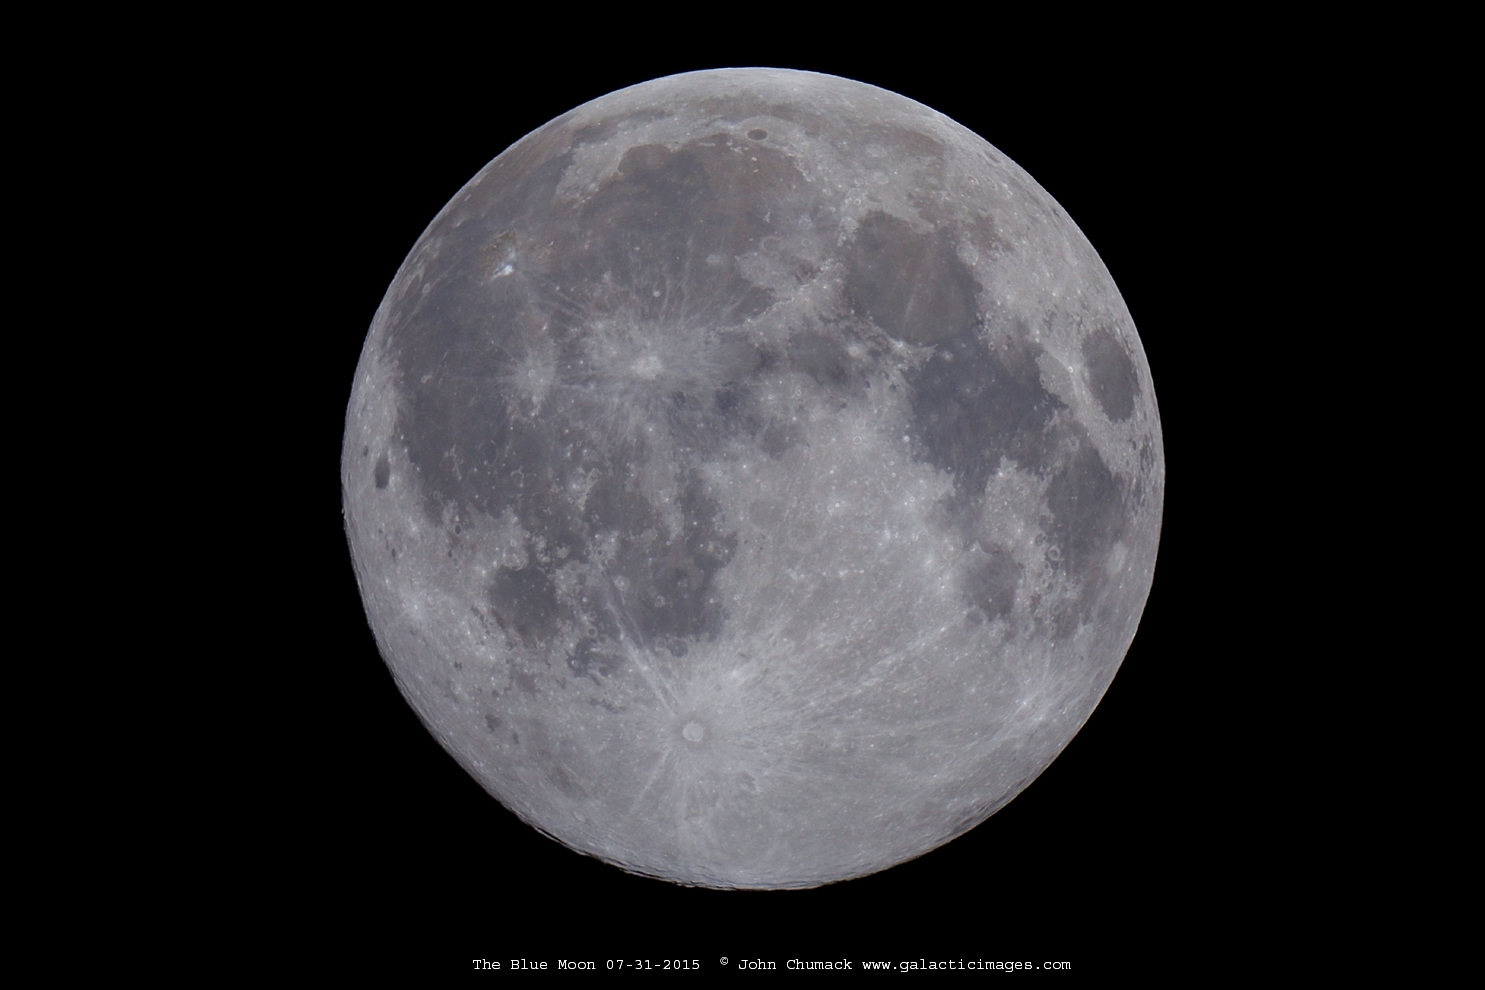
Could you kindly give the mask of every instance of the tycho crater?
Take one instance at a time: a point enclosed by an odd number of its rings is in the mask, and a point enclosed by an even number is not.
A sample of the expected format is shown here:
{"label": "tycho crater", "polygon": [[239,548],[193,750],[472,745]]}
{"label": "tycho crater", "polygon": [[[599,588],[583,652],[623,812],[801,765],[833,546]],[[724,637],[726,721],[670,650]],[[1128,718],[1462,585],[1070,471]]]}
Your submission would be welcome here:
{"label": "tycho crater", "polygon": [[1087,719],[1125,656],[1152,583],[1165,469],[1149,367],[1125,304],[1092,246],[1042,188],[981,138],[925,106],[858,82],[786,70],[724,70],[663,78],[592,101],[528,135],[479,172],[423,232],[387,292],[365,342],[348,411],[342,465],[346,527],[368,618],[402,692],[447,750],[502,803],[548,836],[627,870],[690,885],[755,888],[811,886],[868,874],[928,851],[980,823],[1037,777]]}

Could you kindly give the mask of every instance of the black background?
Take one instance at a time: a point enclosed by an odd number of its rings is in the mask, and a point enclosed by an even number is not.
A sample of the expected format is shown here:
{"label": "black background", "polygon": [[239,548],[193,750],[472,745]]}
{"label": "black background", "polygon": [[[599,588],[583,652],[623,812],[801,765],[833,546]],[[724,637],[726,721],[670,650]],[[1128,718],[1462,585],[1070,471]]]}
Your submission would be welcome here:
{"label": "black background", "polygon": [[[994,55],[976,42],[899,56],[740,44],[680,57],[539,51],[543,74],[469,55],[479,44],[461,37],[462,49],[398,62],[373,51],[324,73],[302,66],[244,104],[245,148],[257,176],[255,274],[265,312],[292,312],[275,331],[291,343],[257,359],[274,382],[274,433],[257,439],[293,481],[271,496],[273,586],[256,588],[261,611],[242,625],[249,662],[237,675],[253,709],[232,835],[211,857],[236,863],[244,890],[269,892],[266,920],[282,940],[329,967],[342,957],[425,972],[456,970],[475,957],[701,959],[768,957],[1072,959],[1094,969],[1116,955],[1149,955],[1209,937],[1211,918],[1228,918],[1282,822],[1250,810],[1276,776],[1250,739],[1272,732],[1282,704],[1242,681],[1251,642],[1266,635],[1248,583],[1263,494],[1227,466],[1262,444],[1263,423],[1225,411],[1252,403],[1238,340],[1268,304],[1241,283],[1264,168],[1234,166],[1234,146],[1257,144],[1282,157],[1255,104],[1198,59],[1138,65],[1091,50],[1071,58]],[[925,103],[977,132],[1027,170],[1081,227],[1112,273],[1135,319],[1153,374],[1166,439],[1166,507],[1155,581],[1137,637],[1104,700],[1059,758],[1009,806],[952,844],[874,876],[805,892],[725,892],[689,889],[625,874],[550,841],[503,810],[439,748],[398,694],[365,621],[342,528],[338,469],[345,409],[361,345],[381,296],[423,228],[464,183],[511,142],[566,110],[618,88],[672,72],[749,63],[808,69],[860,79]]]}

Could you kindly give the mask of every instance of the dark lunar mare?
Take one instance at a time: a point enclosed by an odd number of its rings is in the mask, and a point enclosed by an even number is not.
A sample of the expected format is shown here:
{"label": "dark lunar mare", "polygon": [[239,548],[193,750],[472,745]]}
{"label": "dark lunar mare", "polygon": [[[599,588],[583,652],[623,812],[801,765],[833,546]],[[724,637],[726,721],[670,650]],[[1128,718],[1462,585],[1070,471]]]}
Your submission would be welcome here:
{"label": "dark lunar mare", "polygon": [[[522,569],[501,568],[488,589],[491,607],[503,630],[533,647],[548,643],[564,618],[611,635],[623,625],[640,641],[665,643],[679,656],[687,638],[716,636],[726,614],[709,591],[713,576],[736,548],[689,464],[739,429],[761,434],[768,425],[736,409],[747,400],[747,375],[778,360],[727,339],[725,332],[768,308],[772,294],[738,274],[735,261],[773,231],[768,217],[806,214],[808,203],[790,198],[803,180],[785,155],[717,133],[673,151],[657,144],[628,149],[616,174],[577,207],[556,200],[556,180],[572,160],[566,149],[545,162],[531,160],[546,144],[538,138],[515,169],[504,167],[473,191],[475,218],[446,233],[438,251],[443,273],[426,297],[409,294],[394,311],[391,339],[400,374],[399,434],[417,471],[429,522],[451,529],[473,511],[496,517],[509,510],[546,548]],[[595,366],[588,329],[602,320],[682,323],[709,337],[716,360],[711,377],[656,397],[654,411],[681,445],[683,535],[668,539],[635,467],[651,455],[643,438],[603,436],[593,425],[603,420],[604,367]],[[613,575],[624,585],[585,595],[589,611],[568,615],[555,592],[555,568],[586,557],[595,538],[606,534],[619,540]],[[513,375],[519,360],[549,342],[555,349],[558,382],[538,415],[513,409],[508,391],[490,386]],[[788,357],[817,377],[842,378],[842,361],[825,344],[804,339]],[[621,665],[618,655],[587,635],[568,662],[582,676],[609,674]],[[778,428],[764,443],[783,444]]]}
{"label": "dark lunar mare", "polygon": [[1105,414],[1111,421],[1120,422],[1128,420],[1134,412],[1136,401],[1140,393],[1139,378],[1133,363],[1124,345],[1107,328],[1099,328],[1084,338],[1081,350],[1089,369],[1089,375],[1095,396]]}
{"label": "dark lunar mare", "polygon": [[[736,544],[690,480],[684,538],[656,542],[657,512],[635,478],[632,465],[647,456],[640,442],[619,445],[593,433],[580,393],[602,387],[586,353],[583,328],[602,316],[654,322],[676,317],[710,328],[734,327],[769,308],[772,295],[737,272],[735,260],[771,233],[770,215],[796,207],[776,194],[799,187],[803,179],[785,156],[750,143],[745,158],[731,135],[715,134],[674,151],[654,144],[628,149],[615,176],[576,209],[555,199],[556,182],[572,153],[527,166],[517,182],[485,181],[477,220],[466,221],[439,253],[451,259],[430,298],[399,310],[392,334],[405,398],[398,428],[420,477],[430,522],[451,527],[471,510],[496,517],[509,509],[549,552],[520,570],[501,569],[489,587],[491,606],[503,629],[536,646],[550,641],[563,617],[601,627],[602,607],[581,617],[562,613],[552,571],[566,561],[584,559],[596,534],[614,532],[620,540],[617,570],[628,588],[607,595],[624,601],[637,637],[683,644],[686,637],[715,636],[725,615],[708,588]],[[1084,607],[1058,624],[1064,633],[1086,619],[1102,585],[1099,567],[1119,533],[1126,506],[1119,485],[1079,426],[1050,427],[1063,403],[1043,387],[1025,326],[988,334],[975,300],[981,287],[958,257],[948,228],[921,235],[897,218],[877,211],[863,219],[846,251],[845,299],[855,312],[895,340],[936,347],[930,361],[907,377],[912,392],[914,454],[953,476],[960,507],[973,506],[1002,460],[1048,476],[1055,563],[1084,583]],[[707,453],[723,437],[745,428],[775,457],[792,443],[788,425],[737,414],[753,371],[776,364],[778,355],[736,353],[727,380],[706,382],[710,395],[678,391],[663,398],[667,425],[695,453]],[[784,361],[819,384],[850,396],[870,387],[868,362],[847,355],[844,334],[804,330],[792,336]],[[544,334],[556,344],[562,389],[540,416],[513,415],[509,396],[488,383],[507,377]],[[1112,419],[1128,418],[1139,387],[1132,365],[1115,336],[1101,329],[1084,341],[1096,396]],[[616,670],[620,661],[585,638],[569,663],[584,676]],[[979,589],[965,592],[986,616],[1001,615],[1014,594],[1008,587],[984,600]],[[584,507],[567,495],[580,476],[599,478]],[[385,487],[386,458],[378,461],[377,485]],[[687,312],[670,313],[679,294]]]}
{"label": "dark lunar mare", "polygon": [[[956,253],[948,228],[921,235],[900,219],[874,212],[862,222],[847,254],[846,293],[855,308],[893,338],[910,343],[936,345],[931,359],[907,377],[913,397],[915,455],[953,475],[960,519],[968,525],[974,513],[964,512],[983,496],[987,480],[1004,461],[1048,477],[1054,562],[1083,583],[1082,608],[1059,619],[1059,632],[1067,633],[1088,618],[1104,583],[1101,565],[1120,533],[1128,507],[1118,484],[1080,425],[1054,424],[1054,415],[1067,406],[1043,386],[1036,360],[1041,351],[1024,326],[986,326],[974,303],[978,284]],[[1138,384],[1126,353],[1107,330],[1088,336],[1083,353],[1090,355],[1096,394],[1112,418],[1129,418]],[[987,563],[968,583],[966,596],[982,615],[1005,615],[1015,588],[1005,565]]]}
{"label": "dark lunar mare", "polygon": [[[1042,386],[1035,358],[1040,349],[1022,331],[997,336],[1011,343],[996,349],[986,344],[977,328],[970,326],[936,347],[933,357],[907,378],[913,390],[914,454],[954,476],[954,514],[962,529],[967,550],[989,477],[1004,463],[1021,467],[1047,479],[1049,562],[1081,584],[1077,608],[1063,611],[1056,620],[1056,633],[1063,637],[1091,618],[1107,582],[1103,566],[1113,545],[1120,538],[1129,506],[1122,485],[1107,467],[1082,426],[1054,418],[1066,405]],[[965,592],[970,605],[990,617],[1008,611],[1015,592],[1004,565],[985,565],[990,569],[970,581]],[[985,599],[987,586],[1001,589]]]}

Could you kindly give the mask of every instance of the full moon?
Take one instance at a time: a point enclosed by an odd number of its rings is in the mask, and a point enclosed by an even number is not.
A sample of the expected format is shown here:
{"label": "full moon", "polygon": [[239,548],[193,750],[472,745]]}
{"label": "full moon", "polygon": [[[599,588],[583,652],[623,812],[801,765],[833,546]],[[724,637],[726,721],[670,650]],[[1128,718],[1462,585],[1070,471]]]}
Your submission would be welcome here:
{"label": "full moon", "polygon": [[400,690],[441,745],[507,809],[564,845],[640,875],[714,888],[804,888],[870,874],[925,853],[982,823],[1042,773],[1089,717],[1126,655],[1151,586],[1161,519],[1165,460],[1150,370],[1126,305],[1093,247],[1048,193],[987,141],[924,105],[860,82],[798,71],[737,68],[648,81],[585,104],[524,137],[475,175],[422,233],[386,293],[365,341],[349,402],[341,466],[346,531],[368,619]]}

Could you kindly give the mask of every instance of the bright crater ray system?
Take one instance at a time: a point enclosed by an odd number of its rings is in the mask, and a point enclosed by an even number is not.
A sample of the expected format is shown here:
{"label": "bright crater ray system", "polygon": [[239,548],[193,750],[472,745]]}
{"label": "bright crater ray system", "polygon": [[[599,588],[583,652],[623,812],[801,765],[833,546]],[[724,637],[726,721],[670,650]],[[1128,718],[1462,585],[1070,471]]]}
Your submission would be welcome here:
{"label": "bright crater ray system", "polygon": [[975,134],[908,98],[841,78],[783,70],[723,70],[661,78],[587,103],[526,136],[473,177],[423,233],[390,286],[365,342],[348,411],[342,465],[346,527],[368,618],[401,690],[434,735],[489,792],[531,825],[574,849],[640,874],[707,887],[805,887],[864,875],[917,856],[976,826],[1036,778],[1088,718],[1128,650],[1151,584],[1160,524],[1165,463],[1149,368],[1127,307],[1091,244],[1034,179]]}

